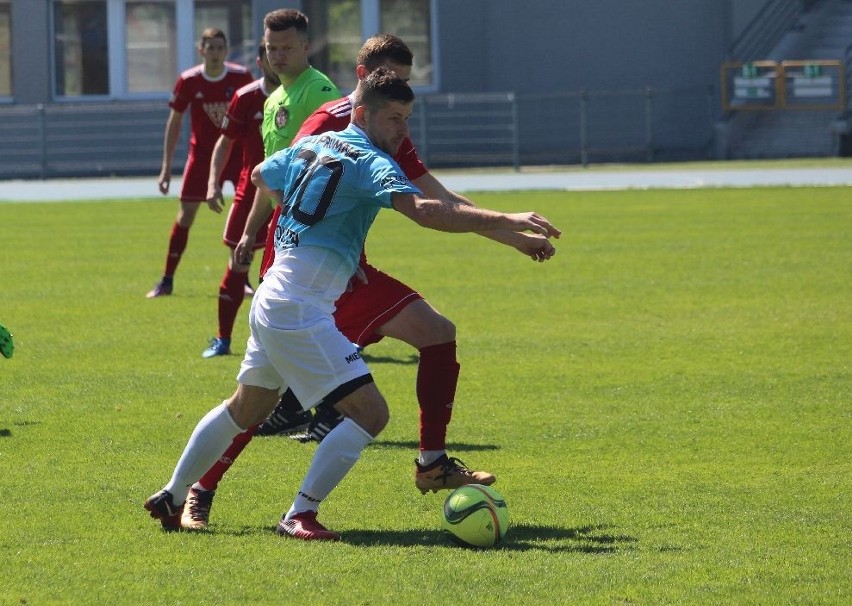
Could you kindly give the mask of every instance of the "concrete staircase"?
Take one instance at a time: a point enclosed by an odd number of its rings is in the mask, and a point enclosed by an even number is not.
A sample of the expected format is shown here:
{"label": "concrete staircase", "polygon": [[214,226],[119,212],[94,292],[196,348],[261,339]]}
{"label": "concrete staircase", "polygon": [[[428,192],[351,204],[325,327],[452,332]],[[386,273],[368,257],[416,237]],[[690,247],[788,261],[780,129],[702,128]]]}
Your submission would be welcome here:
{"label": "concrete staircase", "polygon": [[844,60],[846,47],[852,44],[852,0],[831,0],[825,2],[815,16],[813,23],[806,27],[803,33],[800,47],[795,50],[800,59],[831,59]]}
{"label": "concrete staircase", "polygon": [[[722,138],[718,147],[720,157],[747,159],[798,157],[823,157],[839,155],[841,148],[841,135],[848,129],[838,110],[788,110],[790,111],[736,112],[716,127]],[[801,16],[794,29],[784,36],[767,58],[774,61],[791,60],[844,60],[846,49],[852,42],[852,0],[822,0]]]}
{"label": "concrete staircase", "polygon": [[803,111],[741,112],[733,115],[725,126],[727,133],[727,153],[725,157],[735,159],[760,159],[806,157],[827,157],[839,155],[836,111]]}

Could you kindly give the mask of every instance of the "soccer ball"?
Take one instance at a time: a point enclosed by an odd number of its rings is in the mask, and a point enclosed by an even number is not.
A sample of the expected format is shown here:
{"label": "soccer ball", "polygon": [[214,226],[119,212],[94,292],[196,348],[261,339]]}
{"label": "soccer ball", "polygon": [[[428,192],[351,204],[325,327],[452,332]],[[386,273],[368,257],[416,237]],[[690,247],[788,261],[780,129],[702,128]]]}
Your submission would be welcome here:
{"label": "soccer ball", "polygon": [[504,538],[509,527],[509,512],[505,499],[491,487],[472,483],[456,489],[448,495],[443,505],[442,527],[456,543],[466,546],[484,548],[496,545]]}

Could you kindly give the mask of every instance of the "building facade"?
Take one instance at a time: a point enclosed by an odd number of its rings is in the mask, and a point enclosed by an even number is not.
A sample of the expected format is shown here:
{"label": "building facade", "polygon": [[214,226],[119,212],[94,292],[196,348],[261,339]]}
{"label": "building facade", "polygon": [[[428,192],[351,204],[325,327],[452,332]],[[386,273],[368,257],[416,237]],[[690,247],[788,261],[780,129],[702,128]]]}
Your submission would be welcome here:
{"label": "building facade", "polygon": [[[687,150],[693,156],[708,148],[718,96],[719,67],[736,36],[766,2],[761,0],[646,0],[642,2],[555,0],[300,0],[285,5],[305,11],[311,20],[312,64],[329,74],[344,91],[354,87],[354,57],[364,38],[381,31],[399,34],[416,52],[412,83],[424,106],[443,107],[447,116],[455,102],[471,103],[470,112],[487,123],[487,107],[470,100],[480,94],[506,100],[495,120],[513,120],[511,137],[518,148],[525,134],[559,129],[560,113],[570,104],[571,125],[564,128],[568,134],[592,127],[605,147],[624,130],[618,115],[641,123],[637,131],[658,150]],[[165,123],[167,99],[178,73],[200,61],[195,47],[202,29],[213,25],[228,33],[232,60],[252,66],[265,12],[283,7],[279,0],[0,0],[0,113],[9,127],[19,128],[11,138],[26,136],[26,121],[41,112],[42,145],[52,148],[50,112],[70,114],[65,127],[73,131],[73,122],[103,115],[104,107],[121,115],[121,120],[150,131],[157,113]],[[416,136],[454,145],[453,138],[432,135],[432,121],[425,112],[413,126]],[[550,163],[576,161],[553,144],[546,144],[541,159]],[[614,124],[610,133],[599,130],[605,123]],[[152,133],[152,151],[162,133]],[[576,125],[573,113],[583,113]]]}

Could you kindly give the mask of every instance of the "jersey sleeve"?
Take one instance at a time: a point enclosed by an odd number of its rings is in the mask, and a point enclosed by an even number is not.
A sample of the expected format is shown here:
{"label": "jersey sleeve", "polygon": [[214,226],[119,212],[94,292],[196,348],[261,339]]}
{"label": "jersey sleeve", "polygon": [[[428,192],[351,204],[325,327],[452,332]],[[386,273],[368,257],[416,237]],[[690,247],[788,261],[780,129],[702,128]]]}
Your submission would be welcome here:
{"label": "jersey sleeve", "polygon": [[241,99],[244,99],[239,95],[234,95],[230,102],[221,126],[221,134],[231,139],[241,139],[245,134],[247,124],[242,107]]}
{"label": "jersey sleeve", "polygon": [[421,190],[412,184],[410,180],[395,161],[385,156],[376,155],[367,168],[363,184],[364,189],[372,195],[382,207],[392,208],[392,194],[397,193],[409,193],[422,195]]}
{"label": "jersey sleeve", "polygon": [[414,146],[410,138],[406,137],[394,157],[398,164],[409,180],[415,180],[427,173],[428,169],[420,159]]}
{"label": "jersey sleeve", "polygon": [[263,161],[261,165],[260,172],[261,176],[268,187],[272,190],[279,190],[283,191],[287,179],[288,169],[291,163],[293,148],[286,148],[273,154]]}
{"label": "jersey sleeve", "polygon": [[181,113],[185,112],[189,105],[191,99],[188,89],[188,82],[184,77],[179,77],[177,80],[169,101],[168,105],[177,112]]}

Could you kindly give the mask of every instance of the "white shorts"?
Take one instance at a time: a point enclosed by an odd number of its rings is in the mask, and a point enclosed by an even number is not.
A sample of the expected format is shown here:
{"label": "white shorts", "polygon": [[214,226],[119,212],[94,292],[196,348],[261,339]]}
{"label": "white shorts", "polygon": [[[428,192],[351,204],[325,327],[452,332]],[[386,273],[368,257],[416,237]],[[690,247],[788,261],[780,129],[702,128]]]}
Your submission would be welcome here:
{"label": "white shorts", "polygon": [[287,387],[291,388],[304,409],[309,409],[320,403],[323,398],[342,385],[369,374],[369,370],[356,348],[336,327],[332,316],[310,303],[267,298],[263,282],[253,297],[249,317],[250,333],[237,381],[243,384],[284,391]]}

